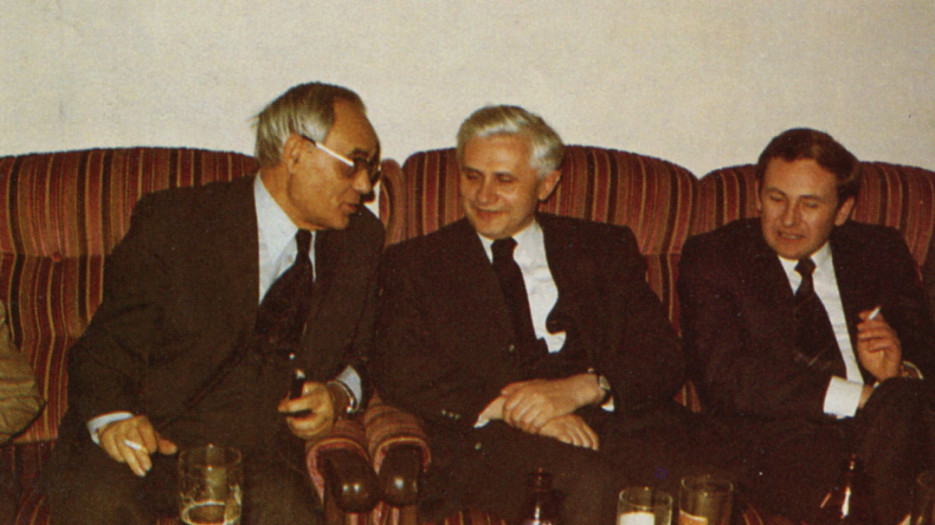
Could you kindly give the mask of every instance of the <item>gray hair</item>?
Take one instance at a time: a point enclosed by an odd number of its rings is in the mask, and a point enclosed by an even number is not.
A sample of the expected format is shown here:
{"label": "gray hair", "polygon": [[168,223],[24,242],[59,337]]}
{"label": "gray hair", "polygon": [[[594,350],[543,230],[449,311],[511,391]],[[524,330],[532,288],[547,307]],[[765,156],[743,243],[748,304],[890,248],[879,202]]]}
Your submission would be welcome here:
{"label": "gray hair", "polygon": [[349,102],[364,112],[365,108],[363,102],[357,94],[344,87],[316,82],[298,85],[291,88],[268,105],[255,117],[254,124],[257,133],[255,151],[255,156],[261,167],[274,166],[280,162],[284,143],[292,133],[301,133],[318,142],[324,142],[335,120],[334,104],[339,99]]}
{"label": "gray hair", "polygon": [[563,158],[564,146],[560,137],[541,117],[518,106],[499,105],[481,108],[470,115],[460,126],[457,136],[457,158],[460,163],[463,159],[465,145],[474,137],[484,138],[499,135],[522,135],[528,138],[532,147],[530,166],[538,172],[540,178],[560,167]]}

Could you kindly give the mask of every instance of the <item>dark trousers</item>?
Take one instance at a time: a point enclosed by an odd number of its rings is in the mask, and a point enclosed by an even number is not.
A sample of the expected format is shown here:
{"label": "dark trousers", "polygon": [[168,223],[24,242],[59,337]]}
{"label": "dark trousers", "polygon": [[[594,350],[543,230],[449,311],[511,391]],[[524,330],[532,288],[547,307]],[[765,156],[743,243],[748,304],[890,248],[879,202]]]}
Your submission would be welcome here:
{"label": "dark trousers", "polygon": [[875,523],[889,525],[900,522],[909,511],[914,480],[918,473],[931,466],[931,433],[926,429],[927,410],[921,381],[892,379],[881,384],[856,418],[837,421],[818,422],[793,419],[741,425],[724,431],[725,446],[735,454],[732,463],[744,488],[765,511],[801,521],[813,520],[824,496],[834,484],[850,454],[855,452],[861,464],[866,497],[872,509]]}
{"label": "dark trousers", "polygon": [[[57,525],[80,524],[123,525],[152,524],[158,516],[175,515],[179,512],[176,486],[177,456],[153,455],[153,469],[143,478],[137,477],[128,467],[113,460],[99,447],[95,446],[88,441],[88,445],[76,446],[74,451],[56,450],[55,467],[47,479],[46,487],[51,513],[51,522]],[[304,469],[301,454],[285,454],[287,447],[261,454],[246,454],[244,458],[244,503],[242,523],[268,525],[316,524],[321,522],[318,498]]]}
{"label": "dark trousers", "polygon": [[424,484],[426,494],[420,509],[423,519],[437,520],[456,510],[482,509],[508,520],[516,519],[527,490],[527,475],[540,467],[553,475],[553,486],[562,496],[562,523],[568,525],[614,523],[618,492],[627,485],[648,485],[666,489],[677,499],[678,482],[684,475],[706,473],[725,473],[709,463],[712,434],[695,427],[688,414],[656,413],[637,418],[608,415],[591,424],[600,437],[600,451],[594,451],[564,444],[553,439],[524,433],[501,422],[494,422],[463,435],[452,432],[434,432],[430,429],[433,461]]}

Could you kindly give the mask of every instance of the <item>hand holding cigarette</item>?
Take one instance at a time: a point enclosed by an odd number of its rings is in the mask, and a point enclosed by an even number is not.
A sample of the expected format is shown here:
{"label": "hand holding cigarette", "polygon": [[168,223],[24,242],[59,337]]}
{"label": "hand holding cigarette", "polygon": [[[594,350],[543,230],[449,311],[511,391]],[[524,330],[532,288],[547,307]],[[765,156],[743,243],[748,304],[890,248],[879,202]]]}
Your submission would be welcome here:
{"label": "hand holding cigarette", "polygon": [[859,313],[861,320],[857,325],[857,342],[855,350],[859,363],[879,381],[899,376],[902,362],[901,345],[898,335],[881,314],[881,306],[878,305],[868,312],[866,311]]}

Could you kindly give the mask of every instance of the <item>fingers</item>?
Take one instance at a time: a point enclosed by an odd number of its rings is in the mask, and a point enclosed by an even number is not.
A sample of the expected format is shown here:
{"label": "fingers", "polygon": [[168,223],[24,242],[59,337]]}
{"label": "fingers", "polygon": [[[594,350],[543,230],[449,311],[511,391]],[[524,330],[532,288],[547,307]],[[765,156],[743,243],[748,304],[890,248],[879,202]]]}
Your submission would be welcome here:
{"label": "fingers", "polygon": [[575,415],[566,415],[554,419],[548,422],[543,428],[541,434],[553,438],[570,445],[590,449],[595,451],[599,449],[599,439],[595,432],[579,417]]}
{"label": "fingers", "polygon": [[170,441],[161,438],[145,416],[136,416],[131,418],[111,423],[103,428],[100,432],[100,445],[112,459],[125,464],[138,476],[143,477],[152,467],[151,454],[164,449],[174,452],[177,447]]}
{"label": "fingers", "polygon": [[172,455],[178,453],[178,446],[173,442],[160,436],[157,439],[157,449],[160,454],[167,455]]}
{"label": "fingers", "polygon": [[300,418],[286,417],[288,427],[293,434],[301,439],[308,441],[330,433],[334,422],[335,418],[325,413],[313,413],[306,417]]}
{"label": "fingers", "polygon": [[302,397],[295,399],[285,399],[279,403],[278,411],[286,415],[287,425],[292,433],[303,440],[310,440],[330,432],[334,422],[335,414],[333,402],[325,384],[314,382],[305,382]]}
{"label": "fingers", "polygon": [[501,395],[506,396],[511,395],[525,386],[529,381],[523,381],[509,384],[504,387],[501,391]]}

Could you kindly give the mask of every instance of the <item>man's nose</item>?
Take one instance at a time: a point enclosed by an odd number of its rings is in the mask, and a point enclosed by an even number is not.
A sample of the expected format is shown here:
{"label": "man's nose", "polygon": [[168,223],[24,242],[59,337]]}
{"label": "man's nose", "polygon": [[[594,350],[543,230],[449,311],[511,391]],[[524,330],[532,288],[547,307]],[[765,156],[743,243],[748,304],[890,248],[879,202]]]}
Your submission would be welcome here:
{"label": "man's nose", "polygon": [[353,183],[353,189],[358,193],[362,195],[368,195],[373,189],[373,183],[367,170],[361,170],[354,176]]}
{"label": "man's nose", "polygon": [[494,182],[488,179],[482,180],[477,189],[476,198],[479,202],[486,203],[492,202],[496,197]]}
{"label": "man's nose", "polygon": [[798,217],[798,212],[796,206],[787,204],[784,208],[781,216],[781,220],[783,225],[791,226],[797,223]]}

